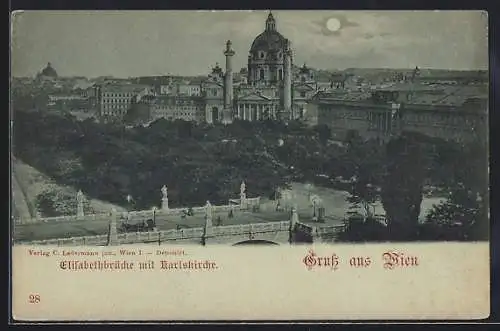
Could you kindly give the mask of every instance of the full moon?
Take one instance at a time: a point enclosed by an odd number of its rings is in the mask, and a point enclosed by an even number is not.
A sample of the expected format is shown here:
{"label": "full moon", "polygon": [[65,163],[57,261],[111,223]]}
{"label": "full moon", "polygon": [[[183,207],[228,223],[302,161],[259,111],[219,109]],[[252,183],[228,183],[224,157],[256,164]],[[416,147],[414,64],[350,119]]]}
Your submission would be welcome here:
{"label": "full moon", "polygon": [[339,20],[335,18],[331,18],[327,20],[326,25],[326,26],[328,30],[333,32],[337,31],[341,28],[341,24]]}

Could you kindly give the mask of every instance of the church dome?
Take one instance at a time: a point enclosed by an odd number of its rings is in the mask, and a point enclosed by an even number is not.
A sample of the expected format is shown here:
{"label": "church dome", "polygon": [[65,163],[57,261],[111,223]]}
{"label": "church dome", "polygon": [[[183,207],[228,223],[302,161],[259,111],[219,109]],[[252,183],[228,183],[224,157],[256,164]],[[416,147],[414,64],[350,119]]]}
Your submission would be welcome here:
{"label": "church dome", "polygon": [[253,42],[250,51],[252,53],[259,51],[265,51],[266,53],[275,52],[279,51],[284,49],[286,45],[287,39],[276,30],[276,22],[271,12],[266,21],[266,26],[265,31],[256,37]]}
{"label": "church dome", "polygon": [[285,46],[286,38],[277,31],[265,31],[257,36],[253,42],[250,50],[251,52],[260,51],[266,51],[266,52],[282,50]]}
{"label": "church dome", "polygon": [[42,76],[48,77],[52,77],[57,78],[58,75],[57,74],[56,70],[52,67],[50,61],[45,68],[44,68],[40,74]]}

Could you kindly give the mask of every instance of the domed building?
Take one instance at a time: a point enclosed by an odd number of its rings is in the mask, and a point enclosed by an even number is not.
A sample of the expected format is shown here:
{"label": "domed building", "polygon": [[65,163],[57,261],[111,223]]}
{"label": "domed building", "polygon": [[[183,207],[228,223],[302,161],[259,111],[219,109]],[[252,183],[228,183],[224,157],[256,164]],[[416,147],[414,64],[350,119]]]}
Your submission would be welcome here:
{"label": "domed building", "polygon": [[57,79],[58,75],[56,71],[52,66],[50,62],[49,62],[45,68],[37,75],[37,78],[46,79]]}
{"label": "domed building", "polygon": [[283,81],[284,63],[284,54],[289,42],[284,36],[277,31],[276,26],[276,21],[270,12],[266,21],[265,31],[256,37],[251,46],[248,57],[248,84],[262,83],[267,85],[274,84]]}
{"label": "domed building", "polygon": [[[293,63],[293,53],[291,47],[291,42],[278,31],[276,21],[271,11],[265,22],[264,31],[255,38],[250,47],[248,54],[247,76],[236,87],[233,83],[232,58],[236,53],[232,48],[232,41],[227,41],[225,50],[223,52],[226,57],[226,70],[222,77],[212,74],[203,85],[205,101],[205,116],[208,123],[222,122],[229,123],[235,119],[252,121],[269,119],[286,121],[301,118],[307,98],[317,92],[317,85],[309,68],[304,67],[302,76],[294,75],[292,71]],[[306,74],[308,79],[303,78]]]}

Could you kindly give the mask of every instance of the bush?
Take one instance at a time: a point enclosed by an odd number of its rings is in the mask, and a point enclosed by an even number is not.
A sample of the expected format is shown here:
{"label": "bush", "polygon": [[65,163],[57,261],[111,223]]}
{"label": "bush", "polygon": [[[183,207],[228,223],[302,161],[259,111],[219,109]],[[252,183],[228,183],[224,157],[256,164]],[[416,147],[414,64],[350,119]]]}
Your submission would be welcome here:
{"label": "bush", "polygon": [[36,205],[38,210],[42,215],[44,217],[51,217],[67,215],[76,215],[77,211],[77,205],[76,196],[67,192],[60,190],[47,190],[37,195],[36,200]]}
{"label": "bush", "polygon": [[353,217],[345,221],[346,226],[343,232],[340,233],[338,239],[340,241],[351,242],[361,242],[380,241],[384,241],[388,239],[388,231],[387,227],[379,222],[374,218],[368,218],[364,221],[362,217]]}

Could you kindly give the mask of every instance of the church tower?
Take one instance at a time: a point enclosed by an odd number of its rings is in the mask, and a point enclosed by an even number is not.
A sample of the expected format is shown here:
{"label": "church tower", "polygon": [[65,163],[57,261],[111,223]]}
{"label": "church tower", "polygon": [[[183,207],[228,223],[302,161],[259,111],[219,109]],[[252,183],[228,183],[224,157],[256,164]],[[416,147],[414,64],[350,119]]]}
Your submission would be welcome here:
{"label": "church tower", "polygon": [[232,58],[235,54],[235,52],[232,48],[232,44],[229,39],[226,44],[226,48],[224,52],[226,59],[226,69],[224,83],[224,101],[223,118],[222,120],[223,124],[227,124],[232,123],[233,101],[233,83],[232,62]]}

